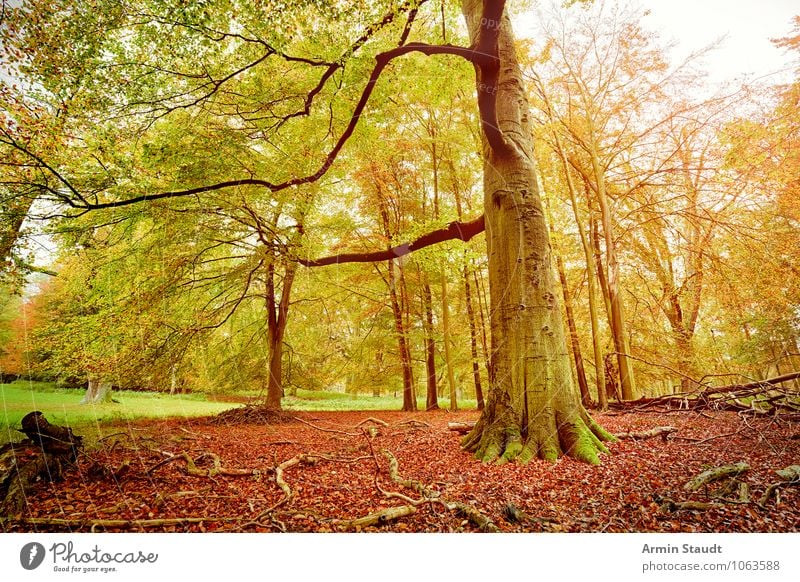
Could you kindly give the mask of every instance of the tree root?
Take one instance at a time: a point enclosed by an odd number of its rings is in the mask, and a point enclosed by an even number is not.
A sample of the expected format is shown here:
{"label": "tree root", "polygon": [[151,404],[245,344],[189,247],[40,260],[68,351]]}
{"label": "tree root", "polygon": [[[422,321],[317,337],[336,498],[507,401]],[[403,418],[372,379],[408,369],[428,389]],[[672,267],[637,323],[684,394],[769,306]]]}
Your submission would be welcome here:
{"label": "tree root", "polygon": [[558,413],[554,413],[553,424],[539,423],[535,426],[528,424],[528,434],[523,436],[518,420],[510,410],[496,414],[493,421],[489,422],[486,416],[481,416],[469,434],[462,439],[461,444],[464,449],[474,453],[475,457],[483,462],[495,461],[500,464],[514,460],[524,465],[536,457],[554,463],[562,454],[587,463],[596,465],[600,463],[599,454],[609,452],[602,441],[617,441],[616,437],[597,424],[585,410],[581,409],[575,416]]}
{"label": "tree root", "polygon": [[766,510],[766,505],[774,494],[783,486],[800,485],[800,465],[792,465],[775,472],[784,480],[770,485],[769,485],[760,499],[758,503],[759,507]]}
{"label": "tree root", "polygon": [[[427,503],[435,503],[443,505],[446,509],[462,514],[482,531],[495,533],[501,530],[485,515],[477,509],[465,503],[441,499],[440,493],[429,488],[419,481],[402,478],[399,473],[399,464],[396,458],[389,450],[382,450],[389,463],[389,475],[393,482],[406,488],[411,489],[421,495],[421,499],[415,501],[403,496],[410,501],[409,507],[414,507]],[[402,495],[396,493],[388,494],[382,490],[383,495],[392,496]]]}

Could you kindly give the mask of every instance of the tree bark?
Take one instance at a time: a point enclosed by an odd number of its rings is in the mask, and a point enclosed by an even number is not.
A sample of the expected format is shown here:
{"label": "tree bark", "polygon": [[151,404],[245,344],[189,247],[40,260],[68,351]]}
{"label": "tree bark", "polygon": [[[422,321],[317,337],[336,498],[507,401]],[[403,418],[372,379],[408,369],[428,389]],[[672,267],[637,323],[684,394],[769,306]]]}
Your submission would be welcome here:
{"label": "tree bark", "polygon": [[457,389],[452,359],[451,336],[450,330],[448,293],[447,288],[447,274],[443,268],[441,276],[442,327],[443,333],[443,348],[448,379],[450,402],[450,411],[458,411],[457,396]]}
{"label": "tree bark", "polygon": [[90,404],[109,403],[113,402],[112,393],[112,384],[105,380],[101,380],[90,376],[86,393],[80,403],[83,404]]}
{"label": "tree bark", "polygon": [[478,410],[483,410],[485,404],[483,394],[478,356],[477,343],[477,332],[475,318],[475,312],[472,300],[472,295],[468,269],[465,264],[463,272],[465,296],[466,309],[469,322],[470,336],[470,344],[472,364],[473,378]]}
{"label": "tree bark", "polygon": [[[478,66],[477,87],[480,101],[493,92],[498,126],[491,137],[484,126],[483,138],[484,174],[484,215],[486,228],[491,308],[491,387],[486,407],[472,432],[461,443],[483,461],[517,459],[523,463],[535,457],[554,460],[563,453],[591,463],[599,463],[598,452],[606,450],[600,439],[614,439],[592,420],[581,404],[572,379],[571,367],[555,288],[548,231],[535,177],[536,172],[524,86],[515,52],[510,22],[504,13],[501,18],[489,18],[498,3],[464,0],[462,5],[473,45],[481,46],[496,37],[498,62],[487,71]],[[498,130],[504,145],[496,148]]]}
{"label": "tree bark", "polygon": [[283,396],[282,367],[284,339],[287,325],[291,291],[296,271],[296,263],[286,262],[279,300],[276,295],[274,265],[270,265],[267,276],[268,280],[266,296],[266,305],[268,313],[268,332],[267,336],[268,350],[268,375],[266,408],[277,410],[281,408],[281,400]]}
{"label": "tree bark", "polygon": [[427,280],[423,283],[423,299],[424,325],[426,352],[426,367],[427,385],[426,410],[435,410],[439,408],[438,401],[436,368],[435,363],[435,342],[433,336],[433,322],[432,299],[430,286]]}
{"label": "tree bark", "polygon": [[581,396],[581,401],[584,407],[589,407],[591,402],[580,343],[574,316],[574,312],[566,274],[561,257],[557,255],[556,259],[558,272],[561,285],[571,346],[574,360],[577,379]]}
{"label": "tree bark", "polygon": [[411,359],[407,341],[405,323],[404,325],[403,315],[396,287],[396,267],[393,260],[388,262],[388,284],[390,295],[390,299],[395,326],[395,331],[398,344],[399,357],[402,369],[403,381],[403,405],[402,410],[407,411],[414,411],[417,409],[411,364]]}

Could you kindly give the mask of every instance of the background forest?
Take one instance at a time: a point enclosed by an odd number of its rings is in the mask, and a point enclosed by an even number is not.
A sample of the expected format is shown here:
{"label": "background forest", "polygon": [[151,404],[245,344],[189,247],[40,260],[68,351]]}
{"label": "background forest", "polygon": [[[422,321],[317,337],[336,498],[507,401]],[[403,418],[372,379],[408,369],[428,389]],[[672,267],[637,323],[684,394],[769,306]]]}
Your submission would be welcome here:
{"label": "background forest", "polygon": [[[92,33],[129,16],[114,4],[64,2],[25,24],[8,17],[1,32],[6,53],[0,118],[3,290],[0,296],[0,374],[79,386],[91,379],[122,388],[266,396],[271,377],[290,396],[298,390],[420,397],[427,407],[482,406],[488,380],[489,307],[484,237],[446,242],[388,262],[308,267],[301,262],[336,253],[379,250],[405,243],[449,223],[477,218],[483,205],[480,127],[470,64],[456,59],[409,54],[386,70],[350,140],[322,179],[273,192],[245,180],[229,188],[117,207],[105,199],[230,180],[231,176],[276,176],[277,182],[315,173],[326,145],[347,126],[362,79],[383,39],[355,43],[345,68],[333,52],[354,26],[381,20],[382,3],[359,8],[314,3],[284,12],[284,31],[242,10],[233,20],[197,1],[155,17],[142,2],[138,34],[98,40]],[[663,39],[644,27],[642,10],[596,2],[565,7],[534,6],[535,31],[517,42],[532,113],[540,184],[545,201],[576,378],[587,406],[769,377],[800,369],[800,287],[796,257],[800,242],[800,70],[785,84],[752,82],[709,89],[699,55],[674,65]],[[422,2],[414,31],[419,40],[469,44],[456,7]],[[261,54],[318,54],[287,69]],[[800,51],[800,19],[793,32],[776,42],[790,51]],[[321,71],[334,81],[309,95]],[[424,405],[406,397],[405,409]]]}

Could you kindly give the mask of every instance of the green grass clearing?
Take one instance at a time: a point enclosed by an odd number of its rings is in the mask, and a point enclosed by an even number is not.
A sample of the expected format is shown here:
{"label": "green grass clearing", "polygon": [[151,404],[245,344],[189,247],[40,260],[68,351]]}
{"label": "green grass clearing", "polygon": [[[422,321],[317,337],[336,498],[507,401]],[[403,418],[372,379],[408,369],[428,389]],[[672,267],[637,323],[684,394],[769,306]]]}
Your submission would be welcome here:
{"label": "green grass clearing", "polygon": [[[208,401],[206,394],[187,394],[171,395],[153,392],[115,391],[112,396],[119,402],[104,404],[80,404],[85,390],[59,388],[53,383],[25,381],[21,380],[10,384],[0,384],[0,443],[19,439],[22,435],[13,429],[20,427],[21,417],[34,410],[42,411],[51,423],[72,427],[79,434],[91,426],[99,435],[101,426],[117,425],[121,422],[143,419],[186,418],[212,415],[240,405],[234,402]],[[369,395],[357,395],[335,392],[298,390],[296,396],[286,396],[283,400],[283,406],[286,410],[309,411],[398,410],[402,407],[402,397],[389,395],[376,397]],[[477,403],[473,400],[463,400],[458,402],[461,409],[474,409]],[[418,398],[419,411],[425,409],[425,398]],[[439,401],[442,408],[446,408],[449,401],[443,398]],[[225,397],[217,395],[214,400],[221,400]]]}
{"label": "green grass clearing", "polygon": [[60,389],[49,383],[18,381],[11,384],[0,384],[0,442],[16,440],[22,435],[13,429],[19,427],[21,418],[30,411],[37,410],[42,411],[50,422],[78,429],[90,425],[149,418],[197,417],[215,414],[239,405],[231,402],[208,402],[204,394],[172,395],[150,392],[114,391],[114,398],[118,403],[98,404],[80,404],[85,390]]}

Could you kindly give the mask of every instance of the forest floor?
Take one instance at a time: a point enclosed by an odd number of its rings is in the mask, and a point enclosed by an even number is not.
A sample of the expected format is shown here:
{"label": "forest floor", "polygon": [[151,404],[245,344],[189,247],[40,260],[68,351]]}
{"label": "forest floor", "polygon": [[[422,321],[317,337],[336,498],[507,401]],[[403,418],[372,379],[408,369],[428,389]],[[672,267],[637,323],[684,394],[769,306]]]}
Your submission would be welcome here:
{"label": "forest floor", "polygon": [[[800,427],[797,423],[718,412],[596,414],[597,421],[614,433],[641,431],[669,424],[678,430],[668,436],[611,443],[599,466],[591,466],[564,458],[553,464],[536,460],[528,464],[482,464],[459,448],[460,435],[448,429],[448,422],[476,420],[478,412],[285,412],[281,417],[222,423],[216,418],[138,421],[104,428],[105,437],[88,446],[60,481],[38,483],[35,491],[29,491],[24,519],[0,522],[4,531],[250,531],[330,532],[335,531],[454,532],[494,529],[509,532],[800,532],[800,487],[787,484],[762,505],[758,502],[768,486],[781,480],[774,471],[800,463]],[[714,483],[691,493],[683,486],[704,469],[745,461],[751,469],[735,479]],[[678,509],[669,502],[700,501],[694,509]],[[386,519],[371,526],[353,520],[367,516]],[[398,462],[393,481],[389,460],[393,456]]]}

